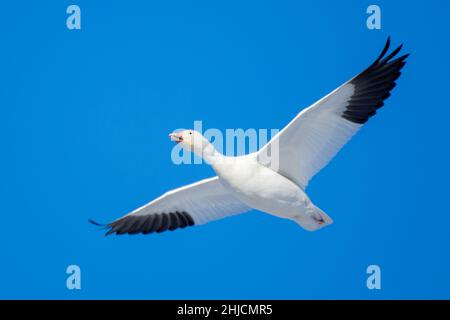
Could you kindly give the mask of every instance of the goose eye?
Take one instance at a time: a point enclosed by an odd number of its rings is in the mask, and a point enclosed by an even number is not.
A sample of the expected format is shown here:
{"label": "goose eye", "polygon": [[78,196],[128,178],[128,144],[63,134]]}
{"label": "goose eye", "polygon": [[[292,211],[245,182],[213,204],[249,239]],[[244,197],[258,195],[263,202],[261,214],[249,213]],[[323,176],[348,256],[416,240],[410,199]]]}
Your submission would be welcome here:
{"label": "goose eye", "polygon": [[190,135],[192,135],[192,132],[189,132]]}

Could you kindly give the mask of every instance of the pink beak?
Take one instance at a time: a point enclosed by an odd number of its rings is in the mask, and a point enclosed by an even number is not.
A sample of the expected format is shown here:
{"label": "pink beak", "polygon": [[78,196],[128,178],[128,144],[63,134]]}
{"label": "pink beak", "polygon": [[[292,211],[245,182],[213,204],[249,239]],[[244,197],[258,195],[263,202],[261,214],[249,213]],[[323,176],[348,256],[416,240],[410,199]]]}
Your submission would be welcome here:
{"label": "pink beak", "polygon": [[175,132],[170,134],[169,135],[170,139],[175,142],[178,143],[182,142],[183,140],[181,133],[177,133]]}

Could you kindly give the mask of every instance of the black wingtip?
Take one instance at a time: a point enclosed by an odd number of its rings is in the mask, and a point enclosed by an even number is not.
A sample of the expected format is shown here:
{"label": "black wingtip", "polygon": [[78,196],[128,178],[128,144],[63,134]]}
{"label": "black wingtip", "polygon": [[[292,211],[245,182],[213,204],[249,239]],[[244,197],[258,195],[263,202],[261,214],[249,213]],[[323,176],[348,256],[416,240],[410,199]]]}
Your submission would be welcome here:
{"label": "black wingtip", "polygon": [[108,230],[104,235],[105,237],[109,236],[116,233],[115,232],[112,228]]}
{"label": "black wingtip", "polygon": [[387,38],[384,50],[387,52],[389,48],[391,43],[391,39],[390,34]]}
{"label": "black wingtip", "polygon": [[92,224],[96,226],[103,227],[107,226],[105,224],[101,224],[91,219],[88,219],[88,221]]}
{"label": "black wingtip", "polygon": [[390,60],[394,57],[400,52],[403,47],[403,44],[402,44],[391,53],[381,61],[379,62],[382,64],[390,62]]}
{"label": "black wingtip", "polygon": [[354,85],[354,92],[346,107],[346,109],[341,116],[347,120],[359,124],[363,124],[368,121],[371,117],[375,115],[377,110],[384,105],[384,101],[389,98],[391,90],[396,86],[396,81],[401,74],[401,70],[406,63],[406,59],[410,53],[397,57],[404,45],[401,45],[388,54],[390,43],[390,37],[388,37],[386,44],[379,57],[370,67],[366,69],[349,82]]}
{"label": "black wingtip", "polygon": [[369,70],[376,66],[384,57],[388,51],[390,47],[391,41],[390,36],[388,36],[386,43],[382,51],[378,57],[367,69],[368,70]]}
{"label": "black wingtip", "polygon": [[408,58],[411,54],[412,53],[408,53],[406,54],[401,57],[399,58],[403,60],[404,60]]}
{"label": "black wingtip", "polygon": [[377,62],[381,60],[385,55],[388,51],[390,47],[391,43],[391,39],[389,35],[386,42],[386,43],[379,57],[378,56]]}

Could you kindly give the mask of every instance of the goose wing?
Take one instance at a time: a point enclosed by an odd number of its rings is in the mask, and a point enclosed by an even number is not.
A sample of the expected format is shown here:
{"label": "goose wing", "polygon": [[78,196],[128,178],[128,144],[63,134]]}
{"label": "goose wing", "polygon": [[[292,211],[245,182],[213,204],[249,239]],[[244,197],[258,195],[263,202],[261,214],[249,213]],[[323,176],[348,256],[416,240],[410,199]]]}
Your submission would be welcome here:
{"label": "goose wing", "polygon": [[[108,230],[106,234],[147,234],[155,232],[158,233],[169,230],[169,231],[190,226],[199,225],[215,220],[245,212],[251,209],[237,199],[228,191],[221,184],[217,176],[212,178],[206,179],[168,192],[160,197],[105,226]],[[91,222],[98,225],[99,224],[92,221]]]}
{"label": "goose wing", "polygon": [[322,169],[369,119],[376,114],[377,110],[383,106],[385,101],[390,95],[391,90],[395,87],[408,54],[396,58],[401,49],[402,45],[386,56],[390,45],[389,37],[382,52],[376,61],[361,73],[309,107],[302,111],[266,145],[258,153],[258,158],[260,162],[292,180],[305,190],[311,178]]}

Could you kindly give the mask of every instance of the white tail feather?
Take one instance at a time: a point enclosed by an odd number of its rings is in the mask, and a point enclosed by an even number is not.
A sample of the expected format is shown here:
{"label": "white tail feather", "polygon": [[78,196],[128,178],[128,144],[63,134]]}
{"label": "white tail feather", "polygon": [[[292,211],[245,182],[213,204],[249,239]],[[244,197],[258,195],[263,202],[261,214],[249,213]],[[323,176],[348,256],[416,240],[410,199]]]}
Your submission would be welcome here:
{"label": "white tail feather", "polygon": [[311,204],[308,208],[306,214],[303,214],[296,217],[295,216],[293,220],[306,230],[311,231],[315,231],[320,229],[333,223],[333,220],[324,212],[319,208]]}

